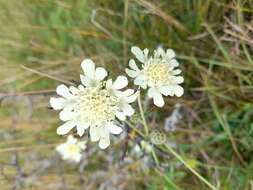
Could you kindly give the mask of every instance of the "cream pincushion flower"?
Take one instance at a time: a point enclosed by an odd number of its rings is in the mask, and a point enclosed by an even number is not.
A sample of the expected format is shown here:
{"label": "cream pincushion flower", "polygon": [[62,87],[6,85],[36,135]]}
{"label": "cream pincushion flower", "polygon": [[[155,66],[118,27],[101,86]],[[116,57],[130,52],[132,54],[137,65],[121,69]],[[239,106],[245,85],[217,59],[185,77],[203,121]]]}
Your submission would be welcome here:
{"label": "cream pincushion flower", "polygon": [[67,142],[61,144],[56,147],[57,152],[61,155],[63,160],[66,160],[76,162],[76,163],[81,161],[82,156],[81,152],[86,149],[86,141],[82,141],[78,142],[76,138],[75,138],[71,135],[69,135],[67,139]]}
{"label": "cream pincushion flower", "polygon": [[179,84],[183,83],[184,80],[182,76],[178,76],[181,72],[181,70],[175,68],[179,66],[179,64],[175,58],[175,54],[173,50],[169,49],[165,52],[160,46],[156,51],[155,49],[153,56],[148,56],[148,49],[141,50],[139,47],[135,46],[131,48],[131,52],[135,55],[136,59],[142,63],[141,69],[138,68],[134,60],[132,58],[129,62],[130,69],[126,69],[126,73],[131,77],[134,78],[134,84],[140,86],[145,89],[149,86],[148,92],[148,96],[153,99],[155,105],[161,108],[164,104],[164,101],[162,95],[167,96],[169,95],[172,96],[176,95],[178,97],[183,96],[184,90]]}
{"label": "cream pincushion flower", "polygon": [[107,148],[110,144],[110,133],[115,134],[120,134],[122,130],[117,119],[124,121],[127,116],[133,115],[134,111],[129,104],[133,102],[135,97],[133,90],[129,89],[125,91],[121,91],[121,89],[126,87],[128,83],[127,78],[123,76],[119,76],[114,82],[111,79],[107,81],[103,81],[107,74],[107,72],[101,67],[96,69],[94,64],[91,60],[87,59],[81,63],[85,75],[81,75],[81,80],[83,84],[78,86],[78,88],[72,86],[68,88],[66,85],[59,85],[56,90],[57,94],[63,97],[57,98],[51,98],[50,101],[51,106],[56,110],[62,110],[60,113],[60,119],[66,123],[57,128],[57,133],[60,135],[66,135],[72,128],[76,127],[78,135],[81,136],[84,134],[85,130],[89,128],[89,130],[91,141],[99,141],[99,147],[103,149]]}

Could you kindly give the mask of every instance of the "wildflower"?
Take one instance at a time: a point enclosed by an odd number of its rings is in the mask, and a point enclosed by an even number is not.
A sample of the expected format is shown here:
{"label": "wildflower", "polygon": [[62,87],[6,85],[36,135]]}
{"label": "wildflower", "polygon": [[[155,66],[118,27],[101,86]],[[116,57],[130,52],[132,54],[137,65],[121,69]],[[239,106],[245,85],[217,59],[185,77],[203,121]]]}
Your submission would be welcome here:
{"label": "wildflower", "polygon": [[166,96],[170,95],[171,96],[177,95],[175,96],[179,97],[183,95],[184,90],[179,84],[183,83],[184,80],[182,76],[177,76],[181,73],[181,69],[174,69],[180,65],[175,58],[175,52],[171,49],[167,49],[166,52],[160,47],[155,50],[152,56],[148,56],[149,50],[147,49],[142,50],[138,47],[135,46],[131,48],[131,52],[135,55],[136,59],[143,64],[140,70],[133,59],[129,60],[129,65],[130,69],[126,69],[126,73],[131,77],[134,78],[134,84],[139,86],[145,89],[149,86],[148,92],[148,96],[153,99],[155,105],[161,108],[164,104],[164,101],[162,95]]}
{"label": "wildflower", "polygon": [[140,157],[144,154],[147,153],[145,154],[149,154],[151,153],[153,148],[151,144],[148,142],[144,140],[142,140],[141,139],[140,144],[135,144],[132,149],[132,154],[136,156],[136,157]]}
{"label": "wildflower", "polygon": [[66,123],[57,128],[57,133],[60,135],[66,135],[72,128],[76,127],[78,135],[81,136],[84,134],[85,130],[89,128],[89,130],[91,141],[99,141],[99,148],[104,149],[110,145],[110,133],[115,134],[121,134],[122,129],[116,119],[125,120],[127,115],[128,117],[135,112],[129,104],[135,100],[135,95],[134,91],[130,89],[124,91],[120,91],[128,85],[127,77],[120,76],[113,82],[110,78],[107,82],[103,79],[107,76],[106,70],[100,67],[96,69],[94,63],[90,60],[84,60],[81,65],[85,75],[81,75],[82,85],[79,85],[78,88],[72,86],[68,88],[66,85],[59,85],[56,90],[57,94],[63,97],[57,98],[54,97],[50,99],[51,106],[56,110],[63,109],[60,113],[60,119]]}
{"label": "wildflower", "polygon": [[140,142],[142,150],[146,153],[151,153],[153,148],[151,144],[143,140]]}
{"label": "wildflower", "polygon": [[81,161],[82,156],[81,152],[86,149],[86,141],[84,141],[78,142],[76,138],[75,138],[71,135],[69,135],[66,142],[57,146],[56,150],[59,152],[62,157],[63,160],[67,160],[72,161],[77,163]]}

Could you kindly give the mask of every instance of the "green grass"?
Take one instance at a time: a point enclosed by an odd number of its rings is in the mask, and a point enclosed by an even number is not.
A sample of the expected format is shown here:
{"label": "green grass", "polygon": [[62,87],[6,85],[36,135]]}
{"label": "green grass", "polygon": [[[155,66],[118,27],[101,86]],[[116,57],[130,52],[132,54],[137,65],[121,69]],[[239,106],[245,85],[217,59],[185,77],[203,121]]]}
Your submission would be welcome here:
{"label": "green grass", "polygon": [[[35,147],[27,152],[31,152],[42,144],[51,144],[58,143],[63,139],[56,136],[55,129],[59,124],[57,114],[47,109],[49,97],[48,93],[41,95],[40,90],[53,90],[62,81],[79,82],[80,64],[82,59],[90,57],[99,65],[106,67],[114,77],[124,73],[124,68],[131,57],[130,48],[133,44],[145,48],[153,49],[160,45],[166,48],[172,48],[176,51],[181,64],[185,81],[184,85],[185,93],[182,98],[166,98],[166,106],[161,109],[151,108],[147,114],[150,120],[155,114],[157,127],[162,129],[164,119],[173,109],[174,104],[178,102],[182,105],[183,117],[179,125],[181,130],[167,135],[171,139],[175,139],[178,145],[179,152],[183,157],[196,162],[195,168],[209,181],[221,190],[251,190],[253,173],[253,95],[253,73],[252,28],[253,5],[251,0],[238,0],[228,3],[224,0],[162,0],[158,1],[134,0],[99,0],[95,1],[75,0],[62,1],[58,0],[0,0],[0,94],[18,95],[31,91],[37,95],[27,96],[17,100],[14,95],[3,99],[0,109],[1,122],[0,127],[0,150],[6,155],[1,158],[1,163],[6,163],[17,147]],[[121,169],[136,177],[126,178],[126,189],[158,189],[171,190],[178,189],[207,190],[206,186],[183,167],[177,167],[178,161],[174,159],[162,160],[169,166],[161,175],[154,170],[137,173],[138,164]],[[95,172],[106,168],[105,160],[100,154],[92,156],[91,166],[85,175],[91,175]],[[120,155],[122,151],[121,144],[110,148],[114,152]],[[48,156],[54,154],[54,148],[43,149]],[[65,173],[69,169],[74,176],[78,176],[78,169],[66,168]],[[57,170],[55,166],[48,176],[55,176]],[[66,181],[77,188],[79,182],[72,183],[70,179]],[[4,151],[8,148],[14,148],[14,151]],[[11,138],[5,135],[11,133]],[[14,140],[21,140],[20,144]],[[5,180],[4,185],[9,184]],[[112,169],[112,173],[117,171]]]}

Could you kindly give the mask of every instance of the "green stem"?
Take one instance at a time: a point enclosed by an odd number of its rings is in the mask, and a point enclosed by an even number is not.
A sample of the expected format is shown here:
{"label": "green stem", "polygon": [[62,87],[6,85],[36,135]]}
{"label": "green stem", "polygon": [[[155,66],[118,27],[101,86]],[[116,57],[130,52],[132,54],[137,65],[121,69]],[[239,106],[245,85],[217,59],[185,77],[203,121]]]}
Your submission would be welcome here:
{"label": "green stem", "polygon": [[177,159],[185,165],[185,167],[186,167],[195,175],[203,182],[213,190],[217,190],[217,188],[215,187],[204,178],[196,171],[179,155],[172,149],[169,145],[165,144],[166,148],[168,149],[170,153],[174,155]]}
{"label": "green stem", "polygon": [[138,96],[138,103],[141,115],[141,119],[142,118],[145,131],[147,137],[149,134],[148,125],[147,125],[144,113],[142,106],[140,93]]}
{"label": "green stem", "polygon": [[157,166],[159,166],[159,160],[156,154],[154,147],[152,147],[152,151],[151,152],[154,160]]}

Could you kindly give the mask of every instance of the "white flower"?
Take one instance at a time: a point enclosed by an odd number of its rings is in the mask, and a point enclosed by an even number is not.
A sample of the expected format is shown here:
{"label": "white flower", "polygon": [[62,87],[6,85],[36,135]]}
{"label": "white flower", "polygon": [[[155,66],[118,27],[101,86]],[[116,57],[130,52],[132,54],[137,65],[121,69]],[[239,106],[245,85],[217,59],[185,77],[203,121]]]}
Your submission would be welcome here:
{"label": "white flower", "polygon": [[56,149],[62,157],[63,160],[66,160],[76,162],[76,163],[81,161],[82,156],[81,152],[86,149],[86,141],[84,141],[78,142],[76,138],[75,138],[71,135],[69,135],[66,142],[57,146]]}
{"label": "white flower", "polygon": [[[72,128],[76,127],[78,135],[81,136],[84,134],[85,130],[89,128],[89,130],[91,141],[99,141],[99,148],[104,149],[110,145],[110,133],[115,134],[119,134],[123,131],[118,122],[117,119],[121,120],[125,120],[127,116],[131,115],[134,111],[129,104],[133,102],[134,96],[133,90],[119,91],[123,88],[127,86],[128,82],[126,77],[120,75],[113,83],[111,79],[107,81],[103,81],[106,71],[102,68],[95,69],[94,63],[90,60],[82,62],[82,67],[86,75],[84,76],[82,81],[85,86],[79,85],[78,88],[72,86],[68,88],[64,85],[59,85],[56,90],[57,94],[63,97],[58,98],[51,98],[50,101],[51,106],[56,110],[64,109],[60,113],[60,119],[66,123],[57,128],[57,133],[60,135],[66,135]],[[97,73],[104,73],[102,74],[96,74],[98,69],[101,70]],[[88,72],[90,68],[90,73]]]}
{"label": "white flower", "polygon": [[151,153],[153,148],[151,144],[143,140],[141,140],[140,145],[141,143],[141,148],[142,148],[144,152],[149,153]]}
{"label": "white flower", "polygon": [[172,96],[176,95],[178,97],[183,96],[184,90],[179,84],[183,83],[184,80],[182,76],[176,76],[181,73],[181,69],[174,69],[180,65],[175,58],[175,52],[171,49],[167,49],[166,53],[160,46],[156,51],[155,49],[153,56],[148,57],[148,49],[141,50],[139,47],[135,46],[131,48],[131,52],[135,55],[136,59],[142,63],[142,67],[140,70],[137,66],[134,60],[132,58],[129,62],[130,69],[126,69],[126,73],[131,77],[134,78],[134,84],[141,86],[144,90],[149,86],[148,92],[148,96],[153,99],[155,105],[161,108],[164,104],[164,101],[162,95],[167,96],[169,95]]}
{"label": "white flower", "polygon": [[153,146],[148,142],[144,140],[141,140],[140,145],[138,144],[135,145],[132,150],[132,153],[138,157],[141,157],[139,156],[143,155],[143,153],[150,154],[152,152]]}

